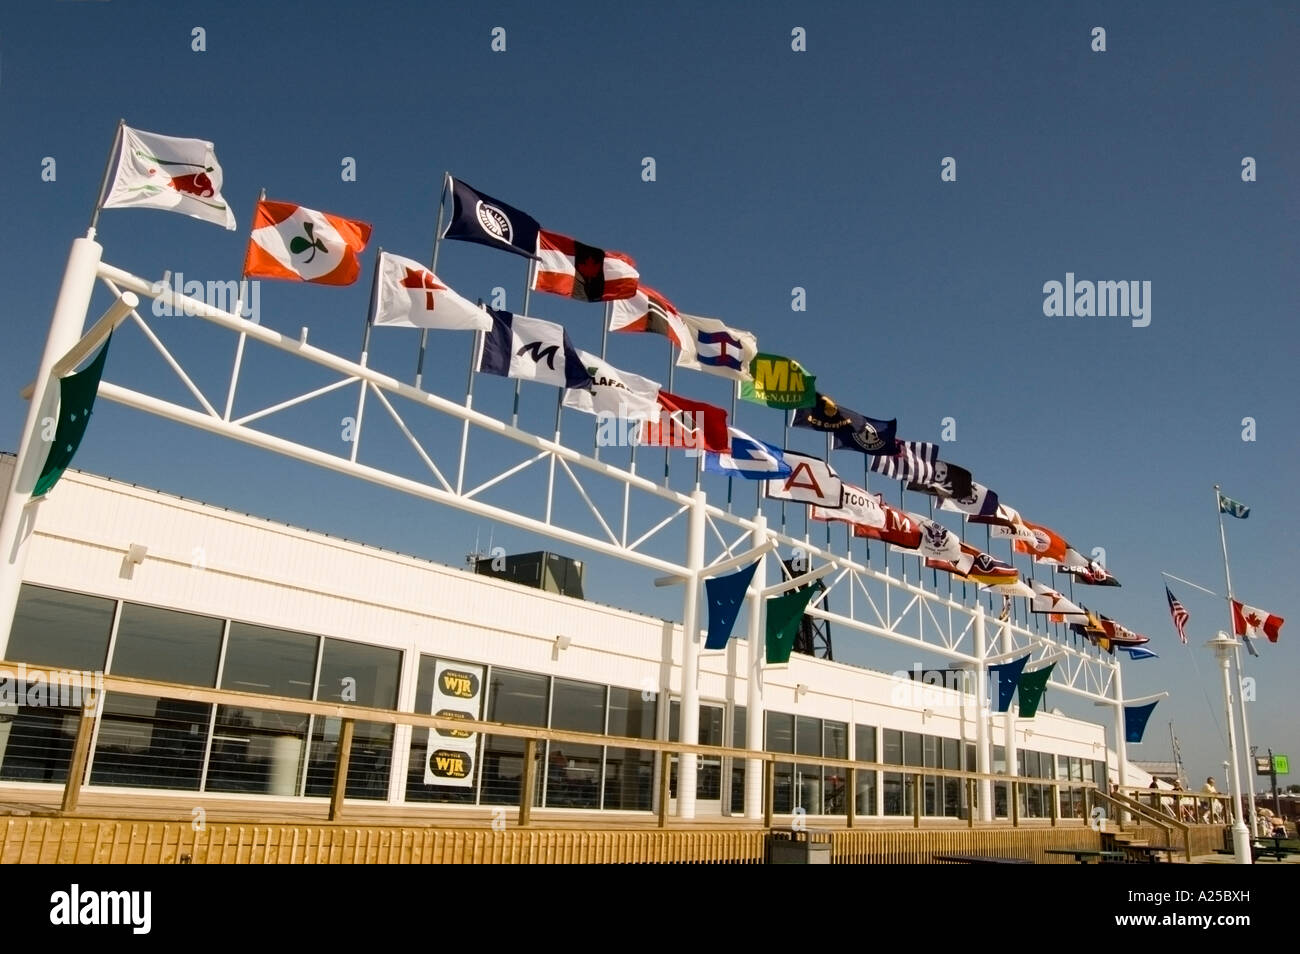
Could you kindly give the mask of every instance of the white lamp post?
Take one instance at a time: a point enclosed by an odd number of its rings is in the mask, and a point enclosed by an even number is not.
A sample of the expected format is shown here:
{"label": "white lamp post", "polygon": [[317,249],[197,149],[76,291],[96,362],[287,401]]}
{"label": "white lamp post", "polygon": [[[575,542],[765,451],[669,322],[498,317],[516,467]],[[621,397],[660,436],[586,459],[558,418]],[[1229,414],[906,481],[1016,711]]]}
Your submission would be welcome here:
{"label": "white lamp post", "polygon": [[1230,666],[1233,651],[1238,645],[1237,641],[1221,631],[1214,640],[1209,641],[1206,645],[1214,650],[1222,671],[1229,740],[1230,788],[1232,799],[1232,830],[1235,861],[1239,864],[1252,864],[1250,836],[1241,814],[1241,796],[1236,733],[1233,711]]}

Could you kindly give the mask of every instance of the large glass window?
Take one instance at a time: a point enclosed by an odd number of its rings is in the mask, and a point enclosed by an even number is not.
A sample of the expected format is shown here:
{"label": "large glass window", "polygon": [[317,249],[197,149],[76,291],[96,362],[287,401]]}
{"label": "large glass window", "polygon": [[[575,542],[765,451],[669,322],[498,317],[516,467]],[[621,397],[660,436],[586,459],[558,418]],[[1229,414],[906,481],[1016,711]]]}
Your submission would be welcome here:
{"label": "large glass window", "polygon": [[[487,721],[527,726],[546,726],[549,697],[549,679],[545,676],[494,667],[489,678]],[[507,804],[518,805],[524,768],[524,740],[500,736],[487,736],[484,742],[482,763],[481,800],[482,804]],[[539,744],[537,758],[540,767],[544,748]],[[540,803],[541,787],[538,783],[536,799]],[[541,772],[537,776],[540,784]]]}
{"label": "large glass window", "polygon": [[[655,751],[607,747],[605,757],[605,776],[603,806],[610,809],[651,810],[653,803],[653,783],[655,768]],[[608,735],[649,739],[655,738],[657,701],[656,697],[645,699],[639,690],[615,687],[609,690]]]}
{"label": "large glass window", "polygon": [[[401,651],[335,639],[324,639],[317,689],[317,700],[381,708],[395,708],[401,664]],[[393,724],[358,721],[354,725],[345,795],[352,798],[386,799],[390,772],[394,728]],[[306,795],[329,795],[332,790],[343,721],[336,717],[313,717],[306,784]]]}
{"label": "large glass window", "polygon": [[[746,763],[743,758],[732,758],[731,763],[731,799],[728,812],[739,815],[744,813],[744,786]],[[747,727],[746,707],[736,705],[733,709],[733,728],[731,746],[735,748],[748,748],[746,725]]]}
{"label": "large glass window", "polygon": [[[859,769],[856,774],[856,810],[859,815],[876,815],[876,793],[878,772]],[[855,759],[859,761],[873,762],[877,761],[876,743],[876,730],[875,726],[857,725],[855,729]]]}
{"label": "large glass window", "polygon": [[[943,798],[942,803],[942,814],[946,817],[964,817],[963,807],[965,802],[964,784],[962,779],[953,777],[945,777],[942,781]],[[942,738],[941,743],[941,767],[950,770],[957,770],[961,769],[960,756],[960,743],[958,739]]]}
{"label": "large glass window", "polygon": [[[829,815],[847,815],[847,807],[845,802],[846,784],[845,770],[837,767],[825,767],[823,771],[823,800],[822,813]],[[825,719],[823,724],[822,755],[828,758],[848,759],[848,724]]]}
{"label": "large glass window", "polygon": [[[785,713],[766,712],[765,747],[767,751],[779,753],[794,753],[794,715]],[[776,762],[773,767],[774,778],[773,789],[773,812],[783,814],[791,813],[795,806],[794,783],[794,764],[787,762]]]}
{"label": "large glass window", "polygon": [[[22,585],[5,655],[11,660],[69,670],[103,671],[115,604],[110,600],[26,584]],[[46,696],[39,705],[17,705],[0,709],[0,779],[64,783],[82,714],[80,699],[62,698],[61,687],[59,700]],[[14,686],[15,702],[29,701],[26,684]]]}
{"label": "large glass window", "polygon": [[[208,704],[182,700],[107,693],[90,776],[91,784],[195,790],[199,789],[212,707]],[[114,675],[209,687],[215,684],[224,620],[127,603],[123,605],[110,670]]]}
{"label": "large glass window", "polygon": [[[578,808],[597,808],[601,805],[600,794],[603,746],[555,742],[547,742],[547,767],[544,804],[549,807]],[[605,686],[558,679],[553,680],[551,728],[602,734],[605,730]]]}
{"label": "large glass window", "polygon": [[[207,791],[266,793],[287,796],[298,794],[309,720],[305,715],[261,710],[245,706],[219,705],[217,711],[206,784]],[[221,688],[304,699],[311,699],[319,641],[317,637],[240,623],[231,623],[221,678]]]}
{"label": "large glass window", "polygon": [[[697,800],[721,800],[722,757],[697,756]],[[723,746],[725,707],[703,703],[700,706],[697,745]],[[680,700],[672,700],[670,707],[669,739],[675,740],[679,738],[680,728]],[[673,767],[670,779],[670,794],[676,798],[677,787],[677,757],[672,760]]]}
{"label": "large glass window", "polygon": [[[883,778],[884,814],[888,816],[902,815],[911,809],[905,809],[904,777],[901,773],[885,772]],[[883,751],[882,763],[894,765],[904,765],[903,733],[898,729],[882,729]]]}

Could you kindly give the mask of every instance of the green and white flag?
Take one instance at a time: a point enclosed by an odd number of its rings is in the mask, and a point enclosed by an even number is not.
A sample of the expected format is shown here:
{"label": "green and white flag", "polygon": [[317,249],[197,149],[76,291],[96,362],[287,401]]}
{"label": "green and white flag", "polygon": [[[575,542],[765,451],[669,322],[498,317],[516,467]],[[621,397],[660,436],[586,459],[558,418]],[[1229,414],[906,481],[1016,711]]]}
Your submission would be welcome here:
{"label": "green and white flag", "polygon": [[215,156],[213,143],[203,140],[171,137],[142,131],[122,126],[114,178],[101,204],[101,208],[140,207],[170,210],[224,226],[228,231],[236,228],[235,216],[221,194],[223,179],[222,169]]}
{"label": "green and white flag", "polygon": [[1219,493],[1219,512],[1231,515],[1231,516],[1242,519],[1248,518],[1250,513],[1250,507]]}
{"label": "green and white flag", "polygon": [[83,370],[59,379],[60,395],[59,414],[54,435],[46,459],[32,493],[33,498],[43,497],[53,488],[71,462],[85,434],[97,394],[111,340],[111,333],[97,355]]}
{"label": "green and white flag", "polygon": [[774,354],[757,353],[750,363],[751,381],[742,381],[740,397],[744,400],[779,409],[793,409],[813,406],[816,400],[815,385],[816,377],[807,373],[798,362],[790,358]]}

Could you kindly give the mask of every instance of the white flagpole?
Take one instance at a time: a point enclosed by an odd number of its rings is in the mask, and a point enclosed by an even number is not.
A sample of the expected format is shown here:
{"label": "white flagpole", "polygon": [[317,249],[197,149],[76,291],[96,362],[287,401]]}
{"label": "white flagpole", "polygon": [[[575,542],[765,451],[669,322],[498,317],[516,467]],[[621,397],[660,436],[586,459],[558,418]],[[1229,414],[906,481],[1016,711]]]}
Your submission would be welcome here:
{"label": "white flagpole", "polygon": [[[532,286],[535,272],[536,260],[530,258],[528,266],[521,314],[527,316],[530,305]],[[516,377],[514,392],[511,423],[512,427],[517,426],[521,387],[522,381]]]}
{"label": "white flagpole", "polygon": [[[667,342],[668,346],[668,355],[669,359],[668,368],[668,381],[667,390],[673,394],[675,364],[672,340],[670,337]],[[664,468],[664,484],[668,487],[670,476],[670,461],[671,447],[665,445]]]}
{"label": "white flagpole", "polygon": [[[1253,759],[1253,751],[1250,746],[1247,713],[1242,685],[1243,675],[1240,651],[1241,640],[1237,640],[1233,652],[1233,658],[1236,676],[1238,704],[1240,712],[1242,725],[1243,757],[1245,761],[1245,777],[1249,808],[1249,819],[1248,828],[1252,837],[1256,835],[1256,809],[1254,788]],[[1216,484],[1214,488],[1216,497],[1216,512],[1219,526],[1225,573],[1225,580],[1230,620],[1229,635],[1235,635],[1236,622],[1232,604],[1234,599],[1231,583],[1220,490],[1220,486]]]}
{"label": "white flagpole", "polygon": [[120,151],[125,121],[121,117],[118,122],[114,139],[105,165],[97,198],[86,236],[87,239],[94,240],[96,233],[98,221],[109,186],[110,175]]}
{"label": "white flagpole", "polygon": [[[607,345],[609,326],[612,316],[613,301],[606,301],[604,310],[600,358],[604,361],[607,360]],[[593,455],[596,460],[600,460],[600,445],[599,441],[600,429],[600,422],[599,415],[597,415],[597,424],[593,441]]]}
{"label": "white flagpole", "polygon": [[[380,264],[384,248],[378,247],[376,253],[369,308],[363,334],[363,340],[359,364],[363,367],[368,366],[368,350],[373,323],[376,312],[380,277]],[[354,421],[352,445],[350,459],[354,464],[357,460],[368,382],[362,380],[360,389],[356,414]]]}
{"label": "white flagpole", "polygon": [[[435,235],[430,270],[436,274],[439,254],[442,238],[446,199],[450,174],[445,171],[439,198],[438,211],[435,230]],[[417,389],[422,388],[422,376],[428,333],[428,328],[421,329],[415,384]]]}
{"label": "white flagpole", "polygon": [[[227,398],[224,410],[224,421],[230,422],[239,374],[246,343],[246,333],[241,331],[238,339],[235,359],[229,384]],[[242,313],[246,291],[247,275],[246,271],[241,270],[240,293],[234,312],[237,317],[243,317]],[[256,215],[256,209],[266,198],[266,189],[262,188],[259,192],[259,196],[254,211],[254,220]],[[250,235],[252,224],[250,223]]]}

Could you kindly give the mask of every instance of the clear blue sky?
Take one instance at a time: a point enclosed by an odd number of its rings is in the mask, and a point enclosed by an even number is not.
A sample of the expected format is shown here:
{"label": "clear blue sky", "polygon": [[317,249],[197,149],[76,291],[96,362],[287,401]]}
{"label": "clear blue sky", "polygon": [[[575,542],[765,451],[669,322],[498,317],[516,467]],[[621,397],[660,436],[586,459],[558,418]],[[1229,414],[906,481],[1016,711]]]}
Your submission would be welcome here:
{"label": "clear blue sky", "polygon": [[[1168,758],[1167,721],[1175,719],[1193,779],[1223,775],[1218,697],[1205,641],[1228,622],[1223,603],[1175,584],[1191,615],[1192,651],[1180,648],[1167,615],[1160,570],[1223,590],[1212,484],[1255,508],[1229,527],[1235,586],[1241,598],[1292,619],[1280,645],[1261,647],[1252,741],[1297,755],[1295,689],[1300,617],[1294,594],[1297,361],[1295,310],[1300,14],[1293,3],[1021,4],[1016,11],[950,3],[873,8],[844,4],[565,4],[562,11],[528,4],[132,3],[113,1],[9,4],[0,16],[0,199],[3,217],[0,447],[15,448],[25,408],[15,392],[33,375],[70,240],[84,231],[117,117],[145,130],[214,140],[240,224],[236,233],[155,210],[108,210],[100,223],[106,261],[154,278],[167,269],[201,280],[237,277],[256,190],[375,224],[365,280],[345,290],[265,283],[262,321],[351,357],[358,353],[374,246],[426,259],[442,172],[448,169],[565,233],[634,255],[645,279],[689,312],[718,316],[758,334],[763,349],[797,356],[837,400],[875,417],[899,417],[901,436],[938,441],[942,417],[956,418],[958,440],[944,451],[1025,515],[1058,530],[1084,553],[1100,545],[1124,587],[1075,595],[1151,638],[1162,659],[1124,665],[1128,695],[1171,689],[1134,757]],[[511,549],[539,549],[543,541],[101,402],[77,464],[80,468],[456,564],[480,533]],[[1122,319],[1043,317],[1043,284],[1070,272],[1081,279],[1151,281],[1152,324],[1139,330]],[[525,262],[478,246],[445,243],[438,273],[472,299],[501,284],[518,310]],[[186,318],[154,323],[214,401],[223,400],[234,340]],[[264,350],[249,350],[244,413],[331,380]],[[587,570],[592,598],[680,619],[679,597],[604,561]],[[135,328],[115,340],[106,378],[184,400],[185,394]],[[355,409],[353,390],[268,422],[269,429],[338,451],[340,419]],[[430,359],[430,388],[458,399],[463,392],[469,335],[444,333]],[[578,346],[599,350],[600,308],[542,295],[529,311],[565,323]],[[627,335],[609,347],[614,363],[664,380],[664,342]],[[418,476],[419,465],[389,425],[363,440],[362,459]],[[372,363],[411,380],[415,332],[378,331]],[[835,633],[837,656],[890,671],[914,661],[890,647]],[[549,432],[555,392],[526,385],[523,424]],[[678,391],[726,405],[726,382],[681,371]],[[508,415],[511,384],[480,377],[475,406]],[[779,441],[780,412],[744,405],[739,426]],[[419,431],[435,448],[457,438],[445,421],[420,419]],[[589,447],[592,420],[566,414],[566,441]],[[1049,703],[1090,719],[1098,712],[1056,692]],[[807,289],[807,313],[790,311],[791,287]],[[1257,159],[1258,182],[1241,182],[1241,157]],[[942,157],[957,159],[957,182],[940,182]],[[860,458],[838,451],[837,467],[857,477]],[[1107,52],[1091,52],[1092,27],[1107,29]],[[807,29],[807,53],[790,50],[793,27]],[[643,156],[657,159],[657,182],[641,181]],[[490,51],[495,26],[507,29],[507,52]],[[357,182],[341,181],[342,158],[356,158]],[[191,51],[193,27],[206,29],[206,52]],[[41,181],[43,157],[56,159],[57,180]],[[1257,441],[1240,439],[1245,416],[1257,421]],[[816,450],[816,435],[795,434],[792,447]],[[529,494],[523,478],[494,500]]]}

